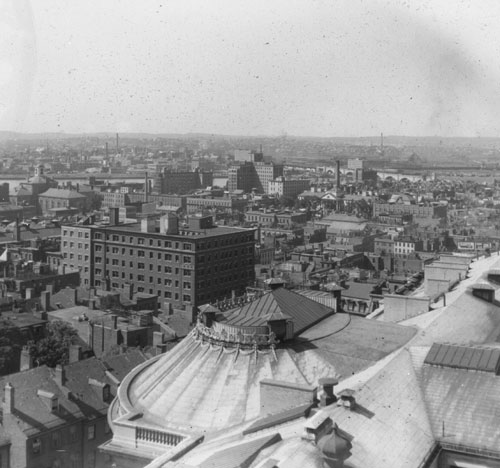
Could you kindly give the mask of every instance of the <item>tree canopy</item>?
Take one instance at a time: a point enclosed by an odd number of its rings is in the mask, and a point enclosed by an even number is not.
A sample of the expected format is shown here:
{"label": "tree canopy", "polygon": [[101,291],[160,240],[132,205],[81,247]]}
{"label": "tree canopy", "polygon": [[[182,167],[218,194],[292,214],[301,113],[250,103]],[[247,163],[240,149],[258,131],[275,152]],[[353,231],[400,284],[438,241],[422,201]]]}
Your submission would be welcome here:
{"label": "tree canopy", "polygon": [[47,333],[46,337],[31,345],[30,351],[36,365],[46,365],[50,367],[55,367],[59,364],[67,364],[69,360],[69,347],[75,342],[77,335],[77,331],[68,323],[61,321],[52,321],[47,324]]}

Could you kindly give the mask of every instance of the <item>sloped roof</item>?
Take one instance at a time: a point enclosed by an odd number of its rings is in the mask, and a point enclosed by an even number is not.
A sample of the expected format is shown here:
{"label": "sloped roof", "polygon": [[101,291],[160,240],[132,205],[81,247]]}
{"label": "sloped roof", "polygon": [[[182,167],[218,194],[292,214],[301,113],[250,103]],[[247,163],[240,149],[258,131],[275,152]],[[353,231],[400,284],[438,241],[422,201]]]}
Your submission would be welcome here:
{"label": "sloped roof", "polygon": [[248,442],[244,442],[221,450],[215,453],[199,465],[199,468],[234,468],[248,466],[257,456],[261,450],[281,440],[281,436],[277,434],[262,437]]}
{"label": "sloped roof", "polygon": [[356,409],[351,410],[333,405],[324,410],[341,429],[353,436],[351,451],[352,455],[345,461],[348,465],[356,468],[373,467],[400,468],[417,468],[421,466],[422,461],[435,445],[430,423],[409,351],[403,350],[379,372],[360,387],[355,387]]}
{"label": "sloped roof", "polygon": [[134,368],[148,359],[141,350],[130,350],[125,353],[120,354],[115,356],[110,356],[105,358],[104,362],[106,369],[120,381]]}
{"label": "sloped roof", "polygon": [[279,314],[290,317],[294,323],[294,330],[296,334],[303,331],[334,312],[332,308],[289,290],[285,288],[278,288],[239,308],[224,314],[222,321],[233,325],[246,326],[256,326],[265,325],[271,315],[279,316]]}
{"label": "sloped roof", "polygon": [[412,349],[412,358],[417,369],[421,388],[426,405],[434,436],[443,446],[450,445],[461,445],[481,450],[496,451],[500,457],[500,432],[497,425],[500,420],[500,377],[491,372],[473,371],[457,368],[430,365],[423,363],[427,353],[427,348],[421,349]]}
{"label": "sloped roof", "polygon": [[86,198],[86,196],[76,191],[72,190],[64,189],[51,188],[38,196],[43,197],[57,198],[74,199],[82,199]]}
{"label": "sloped roof", "polygon": [[[53,370],[44,365],[30,370],[4,376],[0,382],[0,395],[3,399],[6,382],[10,382],[14,388],[15,396],[15,406],[13,414],[20,429],[28,436],[61,425],[66,424],[70,421],[75,421],[84,416],[78,405],[66,398],[63,392],[57,385],[53,379]],[[38,389],[52,393],[58,397],[60,410],[53,413],[37,394]]]}

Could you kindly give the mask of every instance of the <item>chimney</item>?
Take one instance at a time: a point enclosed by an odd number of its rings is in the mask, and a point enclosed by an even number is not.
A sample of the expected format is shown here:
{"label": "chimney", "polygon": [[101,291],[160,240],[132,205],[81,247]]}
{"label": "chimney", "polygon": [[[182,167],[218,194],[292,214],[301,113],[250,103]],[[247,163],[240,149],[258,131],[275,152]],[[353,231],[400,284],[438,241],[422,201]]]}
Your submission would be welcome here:
{"label": "chimney", "polygon": [[350,410],[352,410],[356,407],[355,394],[354,390],[350,389],[345,389],[340,392],[339,393],[339,397],[337,402],[337,406],[343,406]]}
{"label": "chimney", "polygon": [[133,283],[126,283],[125,285],[125,289],[128,299],[132,300],[134,295],[134,287]]}
{"label": "chimney", "polygon": [[16,241],[20,241],[21,239],[21,228],[19,222],[19,218],[17,217],[15,222],[14,233],[14,240]]}
{"label": "chimney", "polygon": [[6,414],[12,414],[15,407],[15,390],[11,383],[9,381],[5,386],[4,398],[3,409],[3,413]]}
{"label": "chimney", "polygon": [[317,397],[319,401],[319,406],[324,407],[333,403],[338,400],[337,399],[334,393],[334,387],[338,384],[338,380],[335,378],[320,378],[319,381],[319,386],[320,388],[318,392]]}
{"label": "chimney", "polygon": [[43,291],[41,294],[41,303],[42,309],[44,312],[48,312],[50,308],[50,292],[48,291]]}
{"label": "chimney", "polygon": [[146,170],[145,174],[145,178],[144,193],[144,202],[147,203],[148,201],[149,185],[148,174]]}
{"label": "chimney", "polygon": [[316,443],[325,435],[330,433],[334,427],[332,419],[328,415],[324,414],[324,411],[320,411],[311,417],[306,420],[302,437],[304,439],[312,441]]}
{"label": "chimney", "polygon": [[119,135],[120,134],[116,133],[116,154],[119,154]]}
{"label": "chimney", "polygon": [[117,207],[113,207],[109,208],[109,223],[111,226],[115,226],[119,224],[119,208]]}
{"label": "chimney", "polygon": [[114,331],[115,330],[117,329],[118,317],[117,315],[113,315],[111,316],[113,327]]}
{"label": "chimney", "polygon": [[78,345],[70,345],[69,350],[69,363],[77,362],[81,360],[82,360],[82,347]]}
{"label": "chimney", "polygon": [[105,145],[105,152],[106,160],[108,160],[109,152],[108,146],[108,142],[106,142]]}
{"label": "chimney", "polygon": [[28,370],[33,368],[34,366],[34,360],[32,354],[31,356],[30,347],[26,345],[22,347],[22,349],[20,357],[20,371]]}
{"label": "chimney", "polygon": [[336,177],[337,183],[337,189],[340,189],[341,184],[340,183],[340,160],[338,160],[336,161],[337,171],[337,175],[336,173],[337,179]]}
{"label": "chimney", "polygon": [[65,368],[61,365],[57,365],[55,369],[55,379],[57,384],[61,387],[65,385],[66,379]]}

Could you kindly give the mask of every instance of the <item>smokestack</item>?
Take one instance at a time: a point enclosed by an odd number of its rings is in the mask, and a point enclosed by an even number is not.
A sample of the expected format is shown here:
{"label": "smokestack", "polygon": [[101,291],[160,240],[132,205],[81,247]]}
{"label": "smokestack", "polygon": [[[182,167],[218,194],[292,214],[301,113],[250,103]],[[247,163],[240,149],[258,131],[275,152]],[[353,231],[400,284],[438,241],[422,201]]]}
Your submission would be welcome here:
{"label": "smokestack", "polygon": [[119,135],[120,134],[116,133],[116,154],[119,154]]}
{"label": "smokestack", "polygon": [[337,189],[340,189],[340,160],[338,160],[336,161],[337,169]]}
{"label": "smokestack", "polygon": [[109,153],[108,142],[106,142],[105,145],[105,151],[106,161],[109,157]]}
{"label": "smokestack", "polygon": [[147,170],[145,173],[145,177],[144,194],[144,202],[147,203],[148,201],[149,183]]}
{"label": "smokestack", "polygon": [[113,207],[109,208],[109,223],[111,226],[115,226],[119,224],[119,208],[117,207]]}
{"label": "smokestack", "polygon": [[385,153],[384,152],[384,146],[383,133],[381,133],[381,154]]}

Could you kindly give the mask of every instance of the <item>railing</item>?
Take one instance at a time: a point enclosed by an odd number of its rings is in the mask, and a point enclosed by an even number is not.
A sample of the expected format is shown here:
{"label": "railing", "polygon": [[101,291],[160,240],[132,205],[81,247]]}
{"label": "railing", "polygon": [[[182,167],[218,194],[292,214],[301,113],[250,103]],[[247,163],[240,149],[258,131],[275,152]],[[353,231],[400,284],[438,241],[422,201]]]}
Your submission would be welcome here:
{"label": "railing", "polygon": [[214,327],[207,327],[199,321],[194,330],[195,338],[203,342],[207,342],[214,345],[232,348],[251,349],[256,349],[269,348],[276,345],[278,341],[274,332],[270,331],[268,327],[237,327],[233,325],[229,326],[218,323],[214,323]]}
{"label": "railing", "polygon": [[140,427],[136,427],[136,441],[143,441],[163,445],[171,446],[175,446],[184,440],[184,436],[176,434],[166,432],[161,430],[151,429]]}

